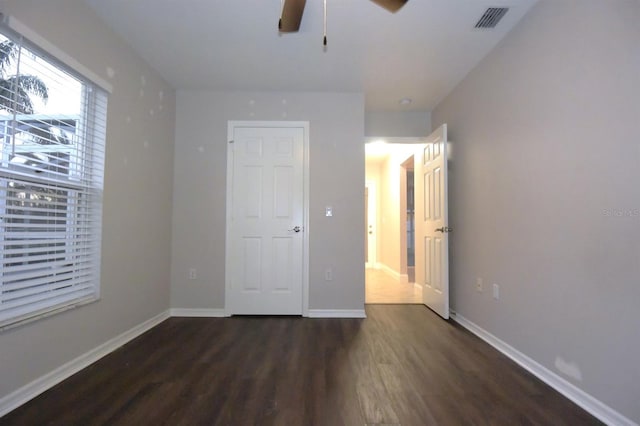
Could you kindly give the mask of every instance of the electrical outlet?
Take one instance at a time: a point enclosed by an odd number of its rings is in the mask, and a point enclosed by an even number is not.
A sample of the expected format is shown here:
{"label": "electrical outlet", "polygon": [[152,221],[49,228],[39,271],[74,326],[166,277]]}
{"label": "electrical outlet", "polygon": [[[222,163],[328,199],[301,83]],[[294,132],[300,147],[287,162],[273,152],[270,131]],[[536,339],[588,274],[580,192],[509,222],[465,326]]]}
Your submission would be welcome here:
{"label": "electrical outlet", "polygon": [[499,290],[500,292],[499,286],[497,283],[493,283],[493,297],[495,300],[499,300],[500,296],[499,295]]}
{"label": "electrical outlet", "polygon": [[325,270],[325,281],[332,281],[333,277],[332,269],[330,268],[329,268]]}
{"label": "electrical outlet", "polygon": [[483,279],[479,277],[476,280],[476,289],[478,292],[482,292],[484,290]]}
{"label": "electrical outlet", "polygon": [[197,278],[197,270],[194,268],[190,268],[188,271],[188,276],[189,280],[196,280]]}

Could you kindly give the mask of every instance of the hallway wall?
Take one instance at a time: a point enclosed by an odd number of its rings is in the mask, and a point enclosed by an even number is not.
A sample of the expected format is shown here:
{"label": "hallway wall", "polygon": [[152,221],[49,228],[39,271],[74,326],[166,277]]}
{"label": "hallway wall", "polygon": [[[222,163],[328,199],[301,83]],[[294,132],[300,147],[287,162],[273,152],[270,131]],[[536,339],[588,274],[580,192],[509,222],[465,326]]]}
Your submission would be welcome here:
{"label": "hallway wall", "polygon": [[386,158],[378,162],[367,162],[367,176],[377,179],[378,197],[378,255],[378,262],[384,268],[397,275],[401,274],[403,269],[402,262],[406,262],[406,255],[403,256],[401,248],[402,233],[407,231],[403,223],[404,217],[401,213],[401,198],[405,195],[401,192],[405,186],[401,178],[402,163],[413,154],[416,148],[410,144],[393,143],[389,144],[391,151]]}

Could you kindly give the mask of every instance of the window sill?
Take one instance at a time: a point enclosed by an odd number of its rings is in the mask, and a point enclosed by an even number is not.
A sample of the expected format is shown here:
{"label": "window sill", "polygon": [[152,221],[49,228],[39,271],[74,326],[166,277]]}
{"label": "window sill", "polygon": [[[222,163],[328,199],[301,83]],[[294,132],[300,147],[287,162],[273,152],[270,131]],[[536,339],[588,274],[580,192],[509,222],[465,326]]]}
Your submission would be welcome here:
{"label": "window sill", "polygon": [[40,312],[30,314],[19,318],[6,320],[4,323],[0,323],[0,333],[11,329],[23,326],[36,321],[70,310],[100,301],[100,297],[94,296],[89,296],[72,303],[57,307],[49,308]]}

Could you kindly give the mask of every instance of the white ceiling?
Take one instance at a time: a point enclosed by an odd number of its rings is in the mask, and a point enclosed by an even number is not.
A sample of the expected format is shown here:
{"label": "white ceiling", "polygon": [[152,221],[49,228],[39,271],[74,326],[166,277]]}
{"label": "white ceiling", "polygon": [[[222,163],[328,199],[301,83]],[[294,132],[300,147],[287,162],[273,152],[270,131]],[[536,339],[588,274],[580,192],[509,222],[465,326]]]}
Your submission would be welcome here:
{"label": "white ceiling", "polygon": [[[132,45],[134,49],[172,85],[178,89],[285,91],[330,91],[365,92],[367,111],[407,110],[431,111],[522,17],[536,0],[411,0],[395,15],[367,0],[328,0],[328,49],[322,47],[322,0],[307,0],[300,33],[279,34],[277,29],[281,0],[86,0],[111,27]],[[511,9],[494,30],[474,30],[474,25],[486,8],[505,5]],[[408,107],[397,103],[404,96],[414,100]]]}

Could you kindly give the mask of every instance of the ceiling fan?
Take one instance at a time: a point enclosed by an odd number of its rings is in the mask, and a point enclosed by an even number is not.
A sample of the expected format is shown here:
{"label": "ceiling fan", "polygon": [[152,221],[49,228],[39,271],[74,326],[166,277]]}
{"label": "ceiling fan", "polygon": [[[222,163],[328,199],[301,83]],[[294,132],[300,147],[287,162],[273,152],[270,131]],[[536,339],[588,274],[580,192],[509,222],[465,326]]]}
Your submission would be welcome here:
{"label": "ceiling fan", "polygon": [[[306,0],[283,0],[282,12],[278,27],[280,32],[286,33],[299,31],[301,21],[305,6]],[[397,12],[409,0],[370,0],[372,1],[380,6],[393,13]]]}

